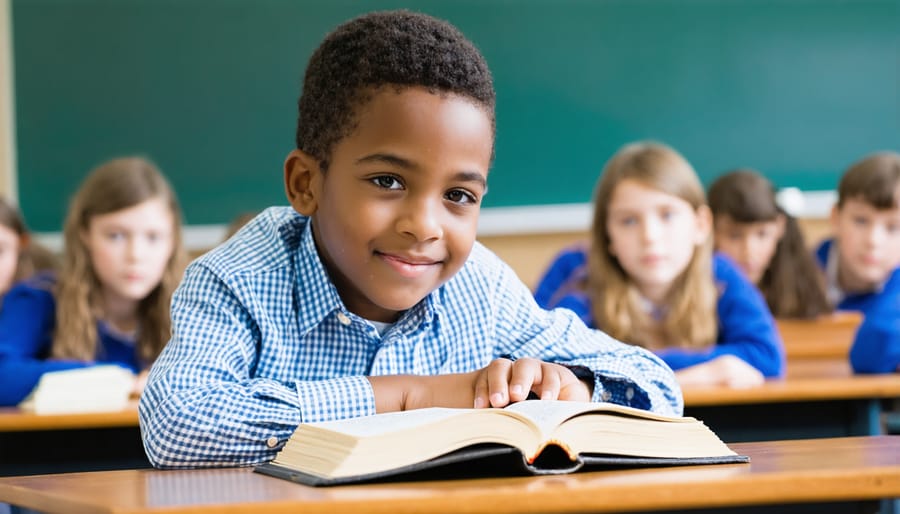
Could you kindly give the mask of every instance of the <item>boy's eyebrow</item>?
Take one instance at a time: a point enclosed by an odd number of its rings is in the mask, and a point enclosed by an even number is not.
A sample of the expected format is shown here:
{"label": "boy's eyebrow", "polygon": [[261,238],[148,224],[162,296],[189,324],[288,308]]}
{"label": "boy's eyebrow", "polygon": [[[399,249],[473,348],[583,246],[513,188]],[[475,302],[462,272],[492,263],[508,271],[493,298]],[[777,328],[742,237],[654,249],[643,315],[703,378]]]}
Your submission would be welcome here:
{"label": "boy's eyebrow", "polygon": [[[391,154],[381,153],[377,153],[362,157],[356,160],[356,164],[379,162],[393,165],[402,168],[411,170],[417,168],[410,160]],[[487,188],[486,180],[483,174],[475,171],[460,171],[453,176],[455,180],[470,182],[476,182],[483,188]]]}

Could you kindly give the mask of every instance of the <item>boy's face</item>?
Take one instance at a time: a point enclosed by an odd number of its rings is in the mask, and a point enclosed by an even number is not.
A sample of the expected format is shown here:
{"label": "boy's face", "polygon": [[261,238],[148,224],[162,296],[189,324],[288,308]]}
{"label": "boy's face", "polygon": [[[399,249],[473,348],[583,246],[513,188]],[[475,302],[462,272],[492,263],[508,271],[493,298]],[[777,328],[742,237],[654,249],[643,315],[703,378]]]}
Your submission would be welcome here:
{"label": "boy's face", "polygon": [[285,165],[286,188],[293,207],[302,214],[312,215],[313,231],[318,250],[346,306],[356,314],[369,320],[391,322],[454,275],[466,261],[475,240],[479,210],[486,184],[493,144],[491,121],[483,111],[469,100],[453,95],[437,95],[420,88],[404,88],[400,93],[388,86],[377,91],[359,110],[356,129],[333,147],[328,171],[322,172],[313,158],[299,151],[292,152]]}
{"label": "boy's face", "polygon": [[874,289],[887,279],[890,274],[900,263],[900,208],[881,210],[877,209],[863,199],[847,199],[841,207],[835,207],[832,213],[832,224],[835,236],[838,241],[839,265],[838,277],[842,288],[849,292],[865,292]]}

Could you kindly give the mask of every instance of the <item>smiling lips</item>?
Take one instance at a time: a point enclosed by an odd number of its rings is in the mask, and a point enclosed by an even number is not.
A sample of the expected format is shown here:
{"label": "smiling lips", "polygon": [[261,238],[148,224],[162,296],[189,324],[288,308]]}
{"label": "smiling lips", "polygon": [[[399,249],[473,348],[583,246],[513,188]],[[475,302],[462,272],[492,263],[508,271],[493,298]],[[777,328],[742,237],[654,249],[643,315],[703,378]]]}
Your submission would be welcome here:
{"label": "smiling lips", "polygon": [[441,261],[422,256],[412,256],[398,255],[376,252],[376,255],[389,265],[400,275],[407,278],[416,278],[433,269],[443,261]]}

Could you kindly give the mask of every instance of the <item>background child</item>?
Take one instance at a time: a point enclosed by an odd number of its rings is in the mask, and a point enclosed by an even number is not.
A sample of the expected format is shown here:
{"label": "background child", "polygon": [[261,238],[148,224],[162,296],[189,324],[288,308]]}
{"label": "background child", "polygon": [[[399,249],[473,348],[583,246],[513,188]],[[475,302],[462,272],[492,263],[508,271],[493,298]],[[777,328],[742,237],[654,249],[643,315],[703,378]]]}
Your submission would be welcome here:
{"label": "background child", "polygon": [[816,256],[825,272],[829,298],[838,309],[863,312],[864,319],[856,334],[850,354],[850,361],[857,372],[880,373],[900,370],[900,257],[900,154],[893,152],[883,152],[868,156],[850,166],[841,179],[838,189],[838,201],[831,214],[831,221],[834,239],[826,241],[817,249]]}
{"label": "background child", "polygon": [[832,311],[825,294],[823,278],[795,219],[777,205],[774,186],[764,177],[754,170],[744,169],[729,172],[717,178],[708,188],[708,201],[714,217],[714,234],[715,248],[735,261],[751,281],[757,285],[775,317],[794,318],[813,318]]}
{"label": "background child", "polygon": [[56,266],[55,257],[50,252],[32,241],[20,212],[4,199],[0,197],[0,305],[5,294],[13,284],[30,276],[39,270],[51,269]]}
{"label": "background child", "polygon": [[364,15],[342,25],[329,34],[309,59],[299,104],[296,149],[287,156],[284,167],[285,188],[292,208],[274,207],[263,212],[223,244],[193,262],[173,299],[173,337],[153,367],[139,410],[144,445],[151,462],[160,468],[249,464],[271,460],[299,424],[432,406],[499,407],[525,399],[530,392],[541,398],[608,401],[671,414],[681,412],[681,396],[670,370],[649,352],[623,344],[585,326],[571,313],[542,311],[513,271],[474,239],[494,146],[495,95],[489,70],[480,53],[454,26],[426,15],[395,11]]}
{"label": "background child", "polygon": [[[124,158],[111,161],[91,171],[72,200],[64,227],[65,247],[63,265],[57,280],[53,275],[41,274],[16,286],[7,293],[0,315],[0,405],[17,405],[34,387],[44,372],[88,366],[94,363],[115,363],[140,373],[158,354],[170,335],[169,307],[171,294],[180,278],[184,262],[180,231],[180,210],[172,189],[154,165],[140,158]],[[142,376],[135,385],[138,390],[142,387]]]}
{"label": "background child", "polygon": [[589,248],[568,248],[553,262],[539,284],[535,296],[542,307],[568,307],[588,323],[624,340],[653,350],[674,369],[680,384],[727,384],[733,386],[754,385],[783,373],[783,349],[772,318],[760,294],[728,260],[711,256],[710,228],[711,218],[699,179],[690,164],[674,150],[657,143],[636,143],[621,148],[605,166],[594,196],[593,239]]}

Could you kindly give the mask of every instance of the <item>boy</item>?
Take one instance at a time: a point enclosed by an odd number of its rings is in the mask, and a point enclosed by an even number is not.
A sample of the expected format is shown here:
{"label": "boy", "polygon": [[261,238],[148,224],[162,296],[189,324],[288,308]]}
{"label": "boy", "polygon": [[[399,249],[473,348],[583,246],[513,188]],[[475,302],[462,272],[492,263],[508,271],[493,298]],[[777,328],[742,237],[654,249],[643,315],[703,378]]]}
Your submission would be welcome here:
{"label": "boy", "polygon": [[494,144],[494,91],[489,70],[476,48],[450,24],[420,14],[398,11],[368,14],[346,23],[327,36],[310,58],[300,99],[296,146],[286,159],[283,178],[291,208],[269,208],[223,245],[193,263],[173,301],[173,338],[152,369],[139,409],[144,446],[153,465],[160,467],[247,465],[271,460],[298,424],[432,406],[501,407],[534,394],[541,398],[615,402],[668,414],[681,414],[682,398],[670,369],[651,354],[588,329],[569,311],[543,312],[511,269],[473,240]]}
{"label": "boy", "polygon": [[856,334],[850,354],[851,364],[857,373],[882,373],[900,370],[900,168],[900,153],[884,152],[871,155],[854,164],[846,171],[839,184],[837,205],[832,209],[831,218],[834,240],[825,241],[818,249],[816,255],[825,272],[829,298],[839,310],[862,311],[864,320]]}

